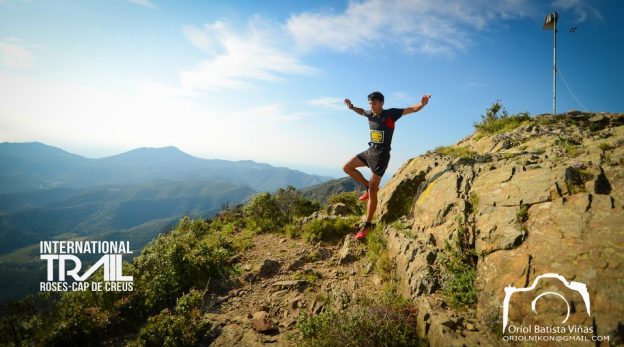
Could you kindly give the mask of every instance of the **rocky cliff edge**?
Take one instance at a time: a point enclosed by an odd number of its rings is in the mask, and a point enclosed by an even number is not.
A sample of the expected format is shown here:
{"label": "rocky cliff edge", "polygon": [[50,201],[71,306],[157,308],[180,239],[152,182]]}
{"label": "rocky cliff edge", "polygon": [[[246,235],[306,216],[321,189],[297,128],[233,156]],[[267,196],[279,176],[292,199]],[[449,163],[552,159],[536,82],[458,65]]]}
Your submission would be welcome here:
{"label": "rocky cliff edge", "polygon": [[[624,297],[624,114],[570,112],[559,116],[542,115],[526,120],[511,131],[489,135],[478,132],[449,147],[442,147],[407,161],[380,192],[378,216],[387,226],[384,231],[391,256],[396,260],[402,294],[413,299],[419,308],[419,330],[434,345],[502,345],[504,338],[520,328],[544,326],[576,326],[585,329],[585,336],[608,336],[610,345],[623,343]],[[534,292],[516,292],[505,306],[506,288],[533,288]],[[589,296],[566,286],[565,281],[585,284]],[[541,297],[532,313],[531,303],[541,293],[560,293]],[[507,317],[505,336],[502,329],[504,313]],[[558,274],[560,278],[542,274]]]}

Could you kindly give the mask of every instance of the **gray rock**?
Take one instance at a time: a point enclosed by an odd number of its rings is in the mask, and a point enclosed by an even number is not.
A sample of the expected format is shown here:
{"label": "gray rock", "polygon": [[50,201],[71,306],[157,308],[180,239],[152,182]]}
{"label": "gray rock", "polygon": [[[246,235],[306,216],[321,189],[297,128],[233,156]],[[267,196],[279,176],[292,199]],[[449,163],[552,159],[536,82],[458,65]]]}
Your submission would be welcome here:
{"label": "gray rock", "polygon": [[265,259],[262,263],[259,270],[259,275],[262,277],[270,277],[278,273],[281,267],[281,264],[277,261],[270,259]]}
{"label": "gray rock", "polygon": [[293,280],[291,281],[278,281],[272,284],[273,287],[280,288],[287,288],[285,289],[302,286],[308,283],[304,280]]}
{"label": "gray rock", "polygon": [[351,214],[352,212],[350,207],[343,203],[338,203],[330,205],[326,208],[330,216],[346,216]]}
{"label": "gray rock", "polygon": [[265,311],[259,311],[254,313],[252,317],[252,325],[255,331],[262,333],[269,333],[275,331],[277,328],[276,324],[270,319],[268,313]]}
{"label": "gray rock", "polygon": [[343,244],[341,248],[338,253],[338,264],[344,264],[353,261],[357,259],[354,249],[354,245],[355,239],[353,235],[350,234],[345,236]]}

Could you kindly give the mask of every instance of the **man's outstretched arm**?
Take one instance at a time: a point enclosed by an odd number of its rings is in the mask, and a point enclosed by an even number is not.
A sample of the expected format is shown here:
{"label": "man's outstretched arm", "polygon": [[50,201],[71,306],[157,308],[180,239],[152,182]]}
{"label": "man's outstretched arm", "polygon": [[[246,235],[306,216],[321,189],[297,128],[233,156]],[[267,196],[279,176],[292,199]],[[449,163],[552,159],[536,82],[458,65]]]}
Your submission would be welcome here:
{"label": "man's outstretched arm", "polygon": [[431,96],[430,94],[426,94],[421,98],[421,102],[417,104],[411,106],[404,109],[403,114],[403,115],[407,115],[411,113],[417,112],[422,109],[425,105],[427,105]]}
{"label": "man's outstretched arm", "polygon": [[358,114],[361,115],[365,114],[364,113],[364,109],[357,107],[354,106],[349,99],[345,99],[344,101],[348,108],[352,110]]}

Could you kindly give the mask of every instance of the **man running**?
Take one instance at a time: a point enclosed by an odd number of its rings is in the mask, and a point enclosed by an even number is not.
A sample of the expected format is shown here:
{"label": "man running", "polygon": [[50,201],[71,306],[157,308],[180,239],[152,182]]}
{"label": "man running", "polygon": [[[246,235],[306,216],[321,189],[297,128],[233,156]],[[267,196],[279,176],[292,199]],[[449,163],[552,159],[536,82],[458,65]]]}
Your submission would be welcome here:
{"label": "man running", "polygon": [[[420,103],[403,109],[394,108],[388,109],[383,109],[384,97],[380,92],[374,92],[367,96],[370,110],[355,107],[349,99],[343,100],[348,107],[358,114],[368,118],[370,130],[370,140],[368,149],[349,160],[343,167],[344,172],[366,187],[366,191],[358,199],[362,201],[368,201],[367,206],[366,222],[356,235],[356,239],[361,240],[365,238],[373,226],[371,222],[377,206],[377,193],[381,179],[387,168],[390,157],[391,143],[396,121],[403,116],[421,110],[428,102],[432,95],[427,94],[422,97]],[[370,180],[366,180],[357,167],[368,166],[372,172]]]}

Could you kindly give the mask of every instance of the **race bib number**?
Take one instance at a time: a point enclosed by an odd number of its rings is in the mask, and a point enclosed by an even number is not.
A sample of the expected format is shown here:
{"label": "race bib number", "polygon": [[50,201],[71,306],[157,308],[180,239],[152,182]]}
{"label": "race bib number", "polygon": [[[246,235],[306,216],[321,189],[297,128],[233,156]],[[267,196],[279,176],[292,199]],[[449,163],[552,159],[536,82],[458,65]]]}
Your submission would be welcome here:
{"label": "race bib number", "polygon": [[382,144],[384,140],[384,131],[375,130],[371,130],[371,142],[375,143]]}

